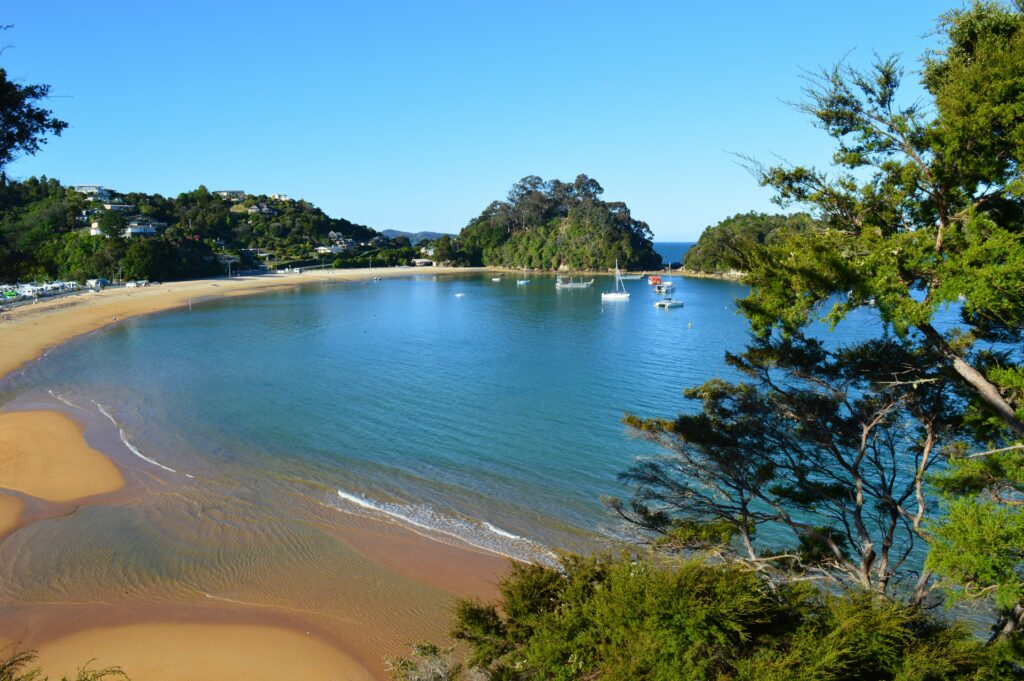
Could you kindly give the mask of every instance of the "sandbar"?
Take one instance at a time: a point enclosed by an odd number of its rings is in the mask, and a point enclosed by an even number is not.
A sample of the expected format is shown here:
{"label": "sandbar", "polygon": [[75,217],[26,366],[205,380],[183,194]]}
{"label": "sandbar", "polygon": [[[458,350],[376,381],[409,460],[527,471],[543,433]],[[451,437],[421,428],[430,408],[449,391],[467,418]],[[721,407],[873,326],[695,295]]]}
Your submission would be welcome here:
{"label": "sandbar", "polygon": [[90,629],[45,644],[39,648],[38,664],[51,679],[69,675],[74,679],[74,673],[85,661],[93,660],[88,667],[93,670],[107,666],[119,666],[134,681],[278,681],[282,679],[368,681],[374,678],[363,666],[333,646],[312,635],[289,629],[259,625],[152,623]]}
{"label": "sandbar", "polygon": [[82,426],[63,414],[53,411],[25,411],[0,414],[0,487],[52,502],[65,502],[114,491],[124,486],[124,479],[118,467],[106,456],[88,446],[84,439]]}

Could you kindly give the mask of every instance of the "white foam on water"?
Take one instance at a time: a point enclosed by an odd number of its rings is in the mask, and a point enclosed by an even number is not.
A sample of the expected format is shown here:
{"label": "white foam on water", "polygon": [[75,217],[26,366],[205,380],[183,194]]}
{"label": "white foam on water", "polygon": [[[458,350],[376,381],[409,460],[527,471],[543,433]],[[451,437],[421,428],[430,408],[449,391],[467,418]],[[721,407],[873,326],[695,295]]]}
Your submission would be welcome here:
{"label": "white foam on water", "polygon": [[[112,415],[106,410],[102,404],[94,402],[101,413],[109,419],[114,426],[118,428],[120,439],[127,449],[143,460],[162,469],[172,473],[178,473],[177,470],[163,464],[156,460],[145,455],[132,443],[128,439],[124,430]],[[185,474],[188,478],[193,476]]]}
{"label": "white foam on water", "polygon": [[47,390],[50,395],[66,405],[72,408],[77,409],[82,411],[86,411],[84,408],[74,403],[58,393],[56,393],[52,390]]}
{"label": "white foam on water", "polygon": [[[402,505],[375,501],[338,489],[337,494],[340,499],[362,509],[387,516],[427,532],[451,537],[467,545],[516,560],[546,564],[553,566],[557,565],[557,558],[550,550],[538,543],[499,528],[485,521],[465,520],[439,513],[428,506]],[[343,511],[347,509],[335,507]]]}

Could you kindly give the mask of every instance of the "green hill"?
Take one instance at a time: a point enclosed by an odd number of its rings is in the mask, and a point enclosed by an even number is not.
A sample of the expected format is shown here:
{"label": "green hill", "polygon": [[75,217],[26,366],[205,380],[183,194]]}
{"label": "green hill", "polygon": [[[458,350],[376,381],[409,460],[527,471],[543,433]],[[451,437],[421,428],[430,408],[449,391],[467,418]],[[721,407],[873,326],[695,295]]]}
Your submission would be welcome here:
{"label": "green hill", "polygon": [[807,230],[814,224],[812,218],[804,213],[785,215],[750,212],[735,215],[705,229],[698,241],[684,256],[683,267],[688,271],[705,274],[719,275],[743,271],[743,253],[745,245],[769,243],[783,230]]}
{"label": "green hill", "polygon": [[662,258],[653,250],[651,230],[646,223],[634,219],[625,203],[604,201],[599,198],[604,191],[598,182],[580,174],[573,182],[547,181],[535,176],[524,177],[511,188],[506,201],[494,201],[464,227],[456,239],[435,241],[436,259],[464,264],[533,268],[545,270],[603,270],[613,267],[617,259],[622,268],[649,269],[660,267]]}

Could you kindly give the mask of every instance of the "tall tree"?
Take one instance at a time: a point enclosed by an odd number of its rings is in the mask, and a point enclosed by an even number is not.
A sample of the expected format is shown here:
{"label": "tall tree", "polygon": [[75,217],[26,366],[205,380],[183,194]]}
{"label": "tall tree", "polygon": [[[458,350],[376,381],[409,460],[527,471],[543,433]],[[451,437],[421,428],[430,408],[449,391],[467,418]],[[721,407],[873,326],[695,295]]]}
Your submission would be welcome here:
{"label": "tall tree", "polygon": [[[1012,377],[1021,377],[1019,366],[988,364],[978,342],[1020,342],[1024,325],[1024,179],[1020,173],[1024,149],[1024,16],[1020,5],[1011,9],[991,2],[977,2],[969,9],[946,14],[939,24],[946,45],[925,58],[923,80],[932,102],[899,105],[898,94],[903,72],[895,58],[881,59],[865,72],[842,64],[811,78],[802,107],[836,142],[833,173],[803,166],[754,167],[761,183],[775,189],[780,205],[802,204],[814,211],[819,228],[747,252],[742,266],[754,291],[741,305],[757,332],[795,331],[820,316],[835,324],[858,306],[875,304],[882,317],[901,336],[912,334],[924,339],[956,375],[981,412],[998,420],[1003,441],[1024,437],[1024,403],[1010,395],[999,371],[1009,369]],[[943,331],[933,323],[940,307],[959,304],[963,328]]]}
{"label": "tall tree", "polygon": [[21,85],[9,79],[6,70],[0,66],[0,178],[4,173],[5,166],[20,154],[34,155],[45,142],[49,133],[59,137],[68,124],[54,116],[51,111],[37,105],[49,96],[50,86],[43,84],[31,84]]}

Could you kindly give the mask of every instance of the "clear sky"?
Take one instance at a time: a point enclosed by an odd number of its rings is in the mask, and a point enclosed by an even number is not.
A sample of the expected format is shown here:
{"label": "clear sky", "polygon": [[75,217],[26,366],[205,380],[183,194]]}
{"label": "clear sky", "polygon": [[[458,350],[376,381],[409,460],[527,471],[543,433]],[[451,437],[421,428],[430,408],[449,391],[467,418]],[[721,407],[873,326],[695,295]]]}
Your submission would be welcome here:
{"label": "clear sky", "polygon": [[14,178],[42,174],[67,182],[173,195],[198,187],[285,194],[312,201],[330,214],[381,229],[456,231],[525,174],[569,180],[584,172],[603,184],[606,199],[627,201],[635,217],[649,222],[658,240],[694,240],[704,227],[736,212],[773,209],[768,191],[760,188],[731,154],[825,164],[830,154],[828,139],[785,102],[800,99],[801,71],[835,63],[851,50],[850,63],[866,66],[873,53],[901,53],[908,70],[915,72],[939,14],[961,3],[920,0],[652,2],[390,2],[145,1],[141,2],[6,0],[0,8],[0,24],[14,24],[0,39],[11,46],[0,57],[11,78],[52,85],[50,107],[72,126],[35,156],[18,159],[7,170]]}

